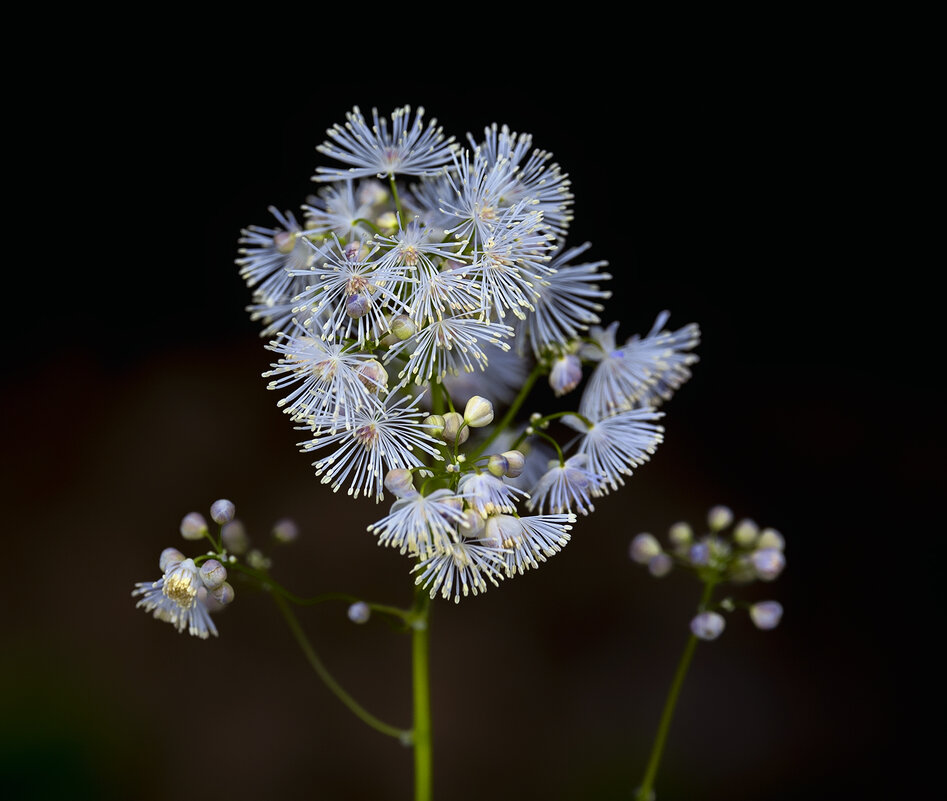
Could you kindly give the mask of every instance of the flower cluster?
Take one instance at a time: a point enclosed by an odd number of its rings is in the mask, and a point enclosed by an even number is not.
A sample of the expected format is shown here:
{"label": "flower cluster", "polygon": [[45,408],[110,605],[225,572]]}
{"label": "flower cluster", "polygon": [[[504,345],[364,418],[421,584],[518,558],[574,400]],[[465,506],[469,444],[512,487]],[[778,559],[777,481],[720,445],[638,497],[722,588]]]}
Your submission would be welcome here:
{"label": "flower cluster", "polygon": [[[640,533],[633,538],[629,547],[629,554],[633,561],[646,566],[651,574],[657,577],[666,576],[676,565],[694,571],[703,584],[713,586],[727,582],[742,586],[757,581],[772,582],[780,575],[786,566],[784,537],[772,527],[760,528],[753,520],[745,518],[734,524],[734,515],[729,507],[719,505],[711,508],[707,516],[707,532],[698,536],[687,522],[677,522],[667,532],[668,549],[651,533]],[[721,612],[733,612],[738,607],[732,598],[725,598],[713,608],[702,609],[691,621],[691,630],[699,639],[715,640],[725,629],[725,619]],[[775,629],[781,619],[784,610],[778,601],[769,600],[753,603],[742,603],[756,627],[763,630]]]}
{"label": "flower cluster", "polygon": [[[209,540],[213,549],[192,559],[173,547],[164,548],[158,560],[162,576],[156,582],[137,582],[131,596],[139,598],[136,606],[152,613],[153,618],[170,623],[180,632],[187,630],[189,634],[203,639],[219,635],[211,616],[231,603],[234,598],[234,588],[228,580],[228,567],[239,566],[238,559],[242,557],[251,570],[266,570],[270,560],[258,549],[250,548],[250,540],[243,525],[235,516],[235,505],[227,499],[219,499],[210,506],[210,519],[219,526],[217,536],[212,535],[205,517],[196,511],[183,516],[179,529],[182,537],[190,541]],[[294,541],[298,535],[296,524],[287,518],[274,524],[272,535],[277,542],[286,543]]]}
{"label": "flower cluster", "polygon": [[[386,119],[373,110],[369,121],[356,106],[343,124],[332,127],[317,151],[345,166],[319,166],[313,178],[320,188],[301,205],[299,216],[273,209],[273,227],[250,226],[241,233],[238,267],[253,295],[248,309],[276,357],[264,375],[280,396],[278,404],[302,434],[301,450],[315,455],[315,473],[334,490],[382,501],[386,490],[396,497],[389,514],[368,528],[378,540],[415,560],[416,583],[454,600],[537,566],[565,546],[577,514],[593,512],[593,500],[618,489],[663,441],[660,406],[689,378],[700,333],[695,324],[669,330],[667,312],[659,313],[649,333],[619,341],[617,321],[603,326],[605,261],[580,262],[590,244],[567,247],[573,199],[567,174],[528,135],[494,124],[462,143],[406,105]],[[576,392],[574,411],[532,416],[524,427],[515,418],[539,376],[545,376],[557,398]],[[494,404],[506,411],[494,425]]]}

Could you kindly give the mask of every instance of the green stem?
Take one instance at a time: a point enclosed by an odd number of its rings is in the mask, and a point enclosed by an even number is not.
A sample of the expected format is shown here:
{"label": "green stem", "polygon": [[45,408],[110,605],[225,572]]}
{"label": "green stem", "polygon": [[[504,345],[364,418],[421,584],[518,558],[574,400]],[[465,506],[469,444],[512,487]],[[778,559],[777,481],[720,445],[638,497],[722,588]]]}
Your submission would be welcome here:
{"label": "green stem", "polygon": [[494,427],[490,435],[468,458],[473,461],[480,457],[500,433],[506,430],[525,401],[537,379],[546,371],[541,363],[535,366],[525,381],[517,396],[511,404],[502,418]]}
{"label": "green stem", "polygon": [[413,698],[414,720],[413,728],[414,736],[413,740],[415,763],[415,801],[432,801],[432,745],[429,664],[429,647],[428,630],[430,599],[427,592],[419,586],[416,590],[414,611],[415,615],[412,632]]}
{"label": "green stem", "polygon": [[[635,795],[636,801],[651,801],[651,794],[677,701],[686,675],[694,654],[698,640],[696,636],[691,634],[686,644],[666,700],[644,778]],[[703,610],[709,603],[715,583],[714,581],[707,581],[698,609]]]}
{"label": "green stem", "polygon": [[389,181],[393,199],[399,219],[401,220],[401,225],[404,226],[404,216],[397,190],[396,182],[394,174],[392,172],[389,176]]}
{"label": "green stem", "polygon": [[280,594],[273,592],[272,596],[285,619],[294,637],[304,653],[311,666],[330,691],[338,697],[353,713],[369,726],[383,734],[396,738],[403,742],[410,742],[411,732],[390,725],[377,718],[362,707],[343,689],[325,667],[319,658],[287,603]]}

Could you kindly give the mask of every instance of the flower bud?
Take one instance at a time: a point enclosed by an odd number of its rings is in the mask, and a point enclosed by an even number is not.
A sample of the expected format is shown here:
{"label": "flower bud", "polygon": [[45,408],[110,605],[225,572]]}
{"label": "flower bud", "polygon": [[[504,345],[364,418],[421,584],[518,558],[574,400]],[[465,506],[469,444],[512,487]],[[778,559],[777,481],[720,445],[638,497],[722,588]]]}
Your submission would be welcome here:
{"label": "flower bud", "polygon": [[718,505],[711,508],[708,513],[707,521],[711,531],[716,532],[725,528],[733,522],[734,516],[732,510],[728,507],[722,505]]}
{"label": "flower bud", "polygon": [[377,205],[385,202],[388,197],[388,190],[381,182],[376,179],[367,179],[360,182],[356,194],[359,204],[366,205]]}
{"label": "flower bud", "polygon": [[463,418],[467,425],[475,428],[484,427],[493,421],[494,417],[494,411],[492,403],[488,400],[478,395],[474,395],[467,402],[464,413]]}
{"label": "flower bud", "polygon": [[582,368],[580,359],[576,355],[568,354],[557,359],[552,365],[548,380],[550,386],[557,397],[564,395],[576,388],[582,378]]}
{"label": "flower bud", "polygon": [[410,469],[404,468],[395,468],[388,471],[384,480],[384,486],[394,495],[399,498],[404,498],[415,497],[419,494],[413,483],[413,475]]}
{"label": "flower bud", "polygon": [[387,390],[389,377],[387,371],[379,361],[373,359],[367,361],[358,368],[357,373],[362,384],[371,392],[377,394]]}
{"label": "flower bud", "polygon": [[463,519],[460,523],[460,532],[462,536],[468,539],[476,539],[480,537],[484,530],[486,522],[482,515],[475,509],[470,508],[463,512]]}
{"label": "flower bud", "polygon": [[672,525],[669,530],[668,536],[671,543],[676,548],[687,548],[693,541],[694,535],[691,526],[685,522],[679,522]]}
{"label": "flower bud", "polygon": [[700,639],[708,641],[714,640],[721,635],[725,627],[725,620],[719,613],[713,612],[703,612],[694,617],[691,621],[690,628],[693,634]]}
{"label": "flower bud", "polygon": [[650,533],[640,533],[633,538],[629,547],[629,554],[632,560],[640,564],[648,564],[651,559],[663,552],[660,544],[656,538]]}
{"label": "flower bud", "polygon": [[764,601],[753,604],[750,608],[749,613],[752,621],[755,626],[762,630],[770,630],[775,628],[779,625],[783,612],[782,605],[776,601]]}
{"label": "flower bud", "polygon": [[210,559],[203,563],[199,570],[201,578],[206,588],[211,590],[215,589],[225,582],[227,575],[226,569],[222,563],[215,559]]}
{"label": "flower bud", "polygon": [[417,326],[409,316],[402,314],[393,317],[390,323],[390,330],[396,336],[399,341],[407,340],[417,332]]}
{"label": "flower bud", "polygon": [[669,554],[661,552],[652,557],[647,563],[649,572],[654,576],[659,578],[668,574],[673,569],[673,560]]}
{"label": "flower bud", "polygon": [[211,591],[211,595],[216,601],[222,605],[226,605],[232,602],[235,594],[232,585],[225,581]]}
{"label": "flower bud", "polygon": [[204,537],[208,532],[208,527],[205,518],[199,513],[195,512],[191,512],[182,519],[180,526],[180,532],[183,538],[187,540],[198,540]]}
{"label": "flower bud", "polygon": [[292,519],[284,518],[277,522],[272,529],[272,535],[278,542],[285,543],[289,543],[294,541],[298,538],[299,532],[297,524]]}
{"label": "flower bud", "polygon": [[221,530],[221,538],[224,545],[227,550],[234,554],[241,555],[245,553],[249,547],[249,538],[244,527],[243,523],[237,520],[232,520],[224,525]]}
{"label": "flower bud", "polygon": [[509,462],[505,457],[499,454],[495,454],[488,457],[487,469],[491,474],[498,478],[502,477],[507,474],[509,467]]}
{"label": "flower bud", "polygon": [[364,624],[370,619],[371,613],[370,607],[364,602],[359,601],[350,605],[347,611],[348,618],[354,623],[359,624]]}
{"label": "flower bud", "polygon": [[272,563],[270,559],[263,554],[259,549],[251,549],[246,556],[246,560],[249,566],[257,570],[266,570],[270,568]]}
{"label": "flower bud", "polygon": [[759,533],[759,529],[756,523],[750,519],[742,519],[733,530],[733,540],[739,547],[746,548],[752,548],[756,544]]}
{"label": "flower bud", "polygon": [[367,314],[371,305],[371,299],[365,294],[358,293],[350,295],[346,298],[345,307],[346,314],[353,319],[357,319],[362,317]]}
{"label": "flower bud", "polygon": [[525,466],[525,456],[520,450],[510,450],[500,455],[507,460],[508,466],[507,472],[505,473],[506,477],[515,478],[521,474]]}
{"label": "flower bud", "polygon": [[705,540],[692,545],[688,552],[688,558],[692,565],[697,566],[707,566],[710,562],[710,549],[709,545]]}
{"label": "flower bud", "polygon": [[386,211],[377,217],[376,224],[379,229],[386,230],[395,230],[398,226],[398,220],[393,211]]}
{"label": "flower bud", "polygon": [[442,434],[442,438],[449,443],[463,444],[469,437],[469,427],[465,424],[465,420],[459,413],[453,412],[449,412],[444,415],[445,426]]}
{"label": "flower bud", "polygon": [[210,512],[212,519],[217,523],[223,525],[233,520],[235,513],[235,506],[231,501],[224,499],[218,499],[211,505]]}
{"label": "flower bud", "polygon": [[785,546],[785,542],[783,536],[776,529],[770,528],[766,528],[761,531],[756,545],[758,549],[775,549],[783,552]]}
{"label": "flower bud", "polygon": [[185,557],[183,553],[177,549],[172,547],[163,549],[159,558],[159,567],[162,573],[165,573],[172,564],[184,561]]}
{"label": "flower bud", "polygon": [[442,438],[444,431],[446,422],[444,417],[441,415],[430,415],[422,421],[422,425],[427,427],[429,435],[434,438]]}
{"label": "flower bud", "polygon": [[752,563],[758,578],[764,581],[771,581],[776,579],[784,569],[786,561],[783,552],[775,548],[766,548],[755,550],[751,556]]}

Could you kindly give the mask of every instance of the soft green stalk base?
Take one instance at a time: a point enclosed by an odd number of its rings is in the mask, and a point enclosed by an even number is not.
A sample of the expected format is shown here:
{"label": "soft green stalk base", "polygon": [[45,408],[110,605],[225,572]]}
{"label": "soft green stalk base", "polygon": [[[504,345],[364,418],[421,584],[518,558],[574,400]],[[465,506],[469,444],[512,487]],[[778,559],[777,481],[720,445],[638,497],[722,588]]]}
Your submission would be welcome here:
{"label": "soft green stalk base", "polygon": [[415,594],[414,619],[412,626],[413,707],[414,713],[413,736],[415,771],[415,801],[432,801],[432,742],[429,667],[429,647],[428,628],[430,605],[430,599],[426,591],[418,587]]}
{"label": "soft green stalk base", "polygon": [[[684,651],[678,665],[668,694],[643,780],[635,793],[635,801],[651,801],[652,790],[679,695],[699,639],[692,633],[687,641]],[[699,609],[703,610],[709,603],[715,582],[709,581],[705,586]]]}

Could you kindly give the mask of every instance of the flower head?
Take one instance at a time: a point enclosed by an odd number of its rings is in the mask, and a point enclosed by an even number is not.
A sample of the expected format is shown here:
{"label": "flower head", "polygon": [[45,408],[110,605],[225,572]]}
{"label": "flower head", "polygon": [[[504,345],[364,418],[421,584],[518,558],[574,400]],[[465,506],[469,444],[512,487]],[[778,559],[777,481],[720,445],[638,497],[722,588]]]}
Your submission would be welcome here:
{"label": "flower head", "polygon": [[[209,635],[218,636],[217,630],[210,616],[207,606],[208,589],[193,559],[187,558],[182,560],[172,559],[165,561],[163,577],[154,583],[137,582],[131,596],[140,598],[136,605],[151,613],[154,618],[172,624],[180,633],[187,629],[189,634],[205,640]],[[211,572],[209,579],[215,589],[223,581],[215,583],[219,574]]]}

